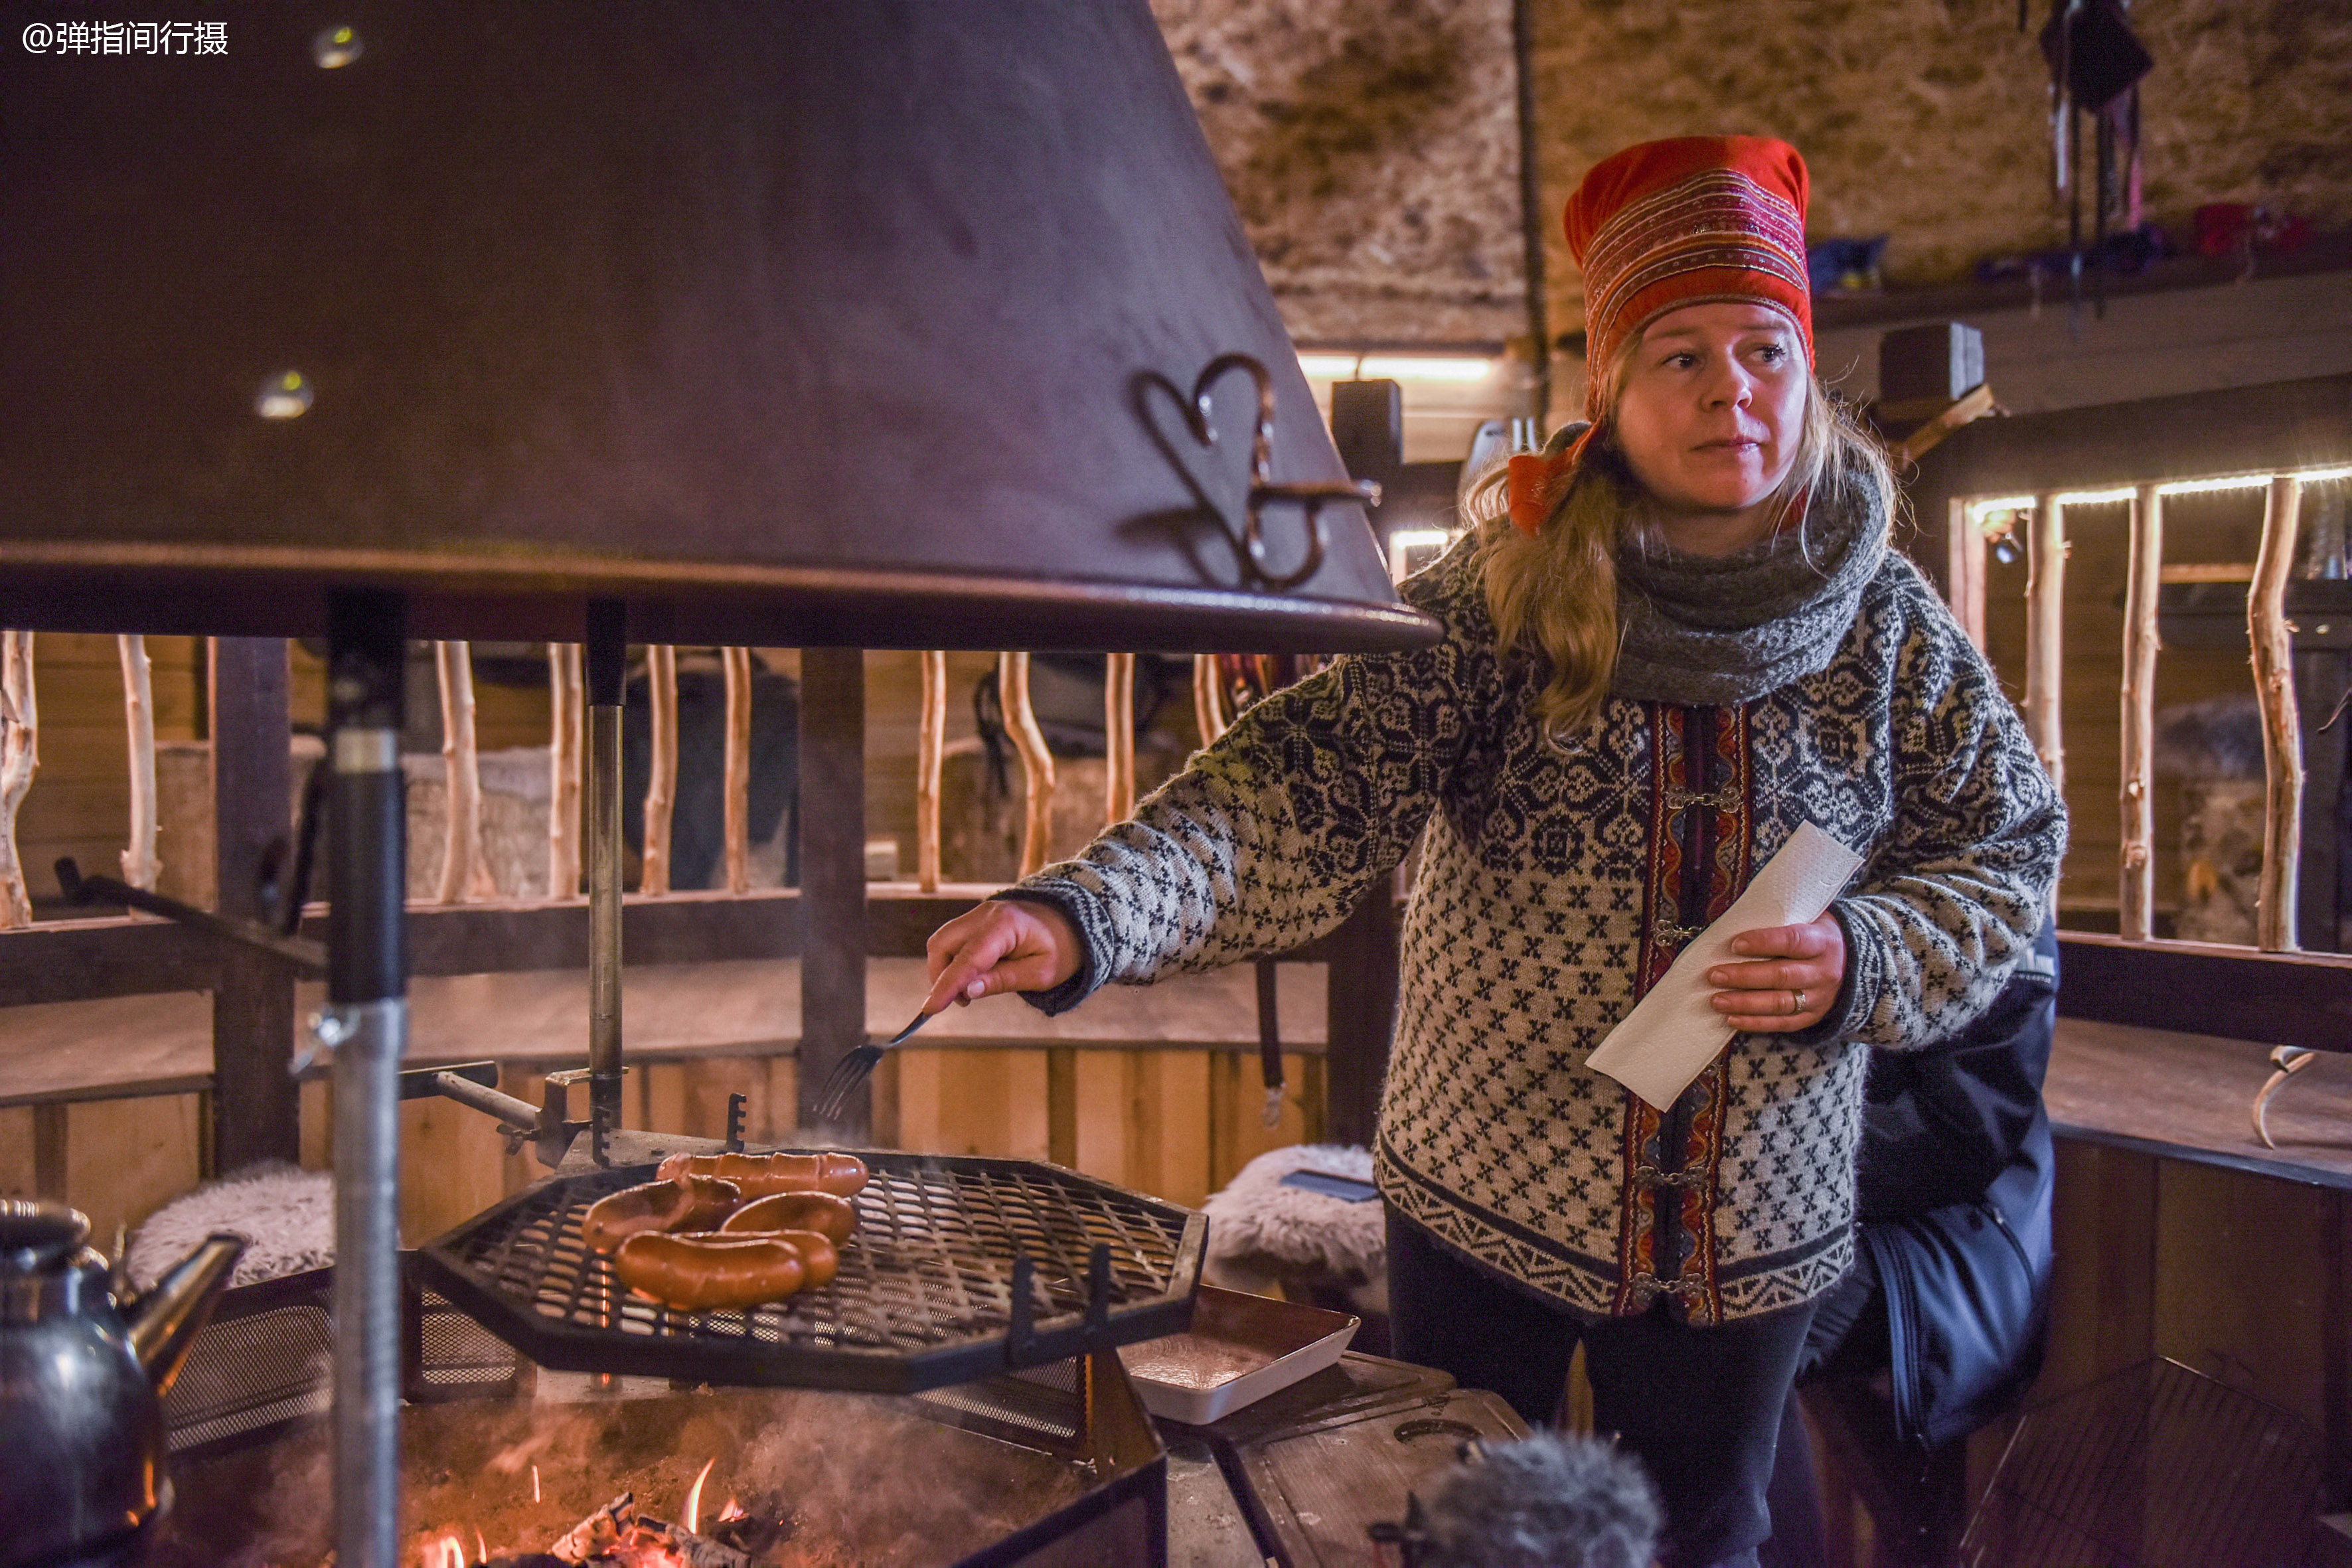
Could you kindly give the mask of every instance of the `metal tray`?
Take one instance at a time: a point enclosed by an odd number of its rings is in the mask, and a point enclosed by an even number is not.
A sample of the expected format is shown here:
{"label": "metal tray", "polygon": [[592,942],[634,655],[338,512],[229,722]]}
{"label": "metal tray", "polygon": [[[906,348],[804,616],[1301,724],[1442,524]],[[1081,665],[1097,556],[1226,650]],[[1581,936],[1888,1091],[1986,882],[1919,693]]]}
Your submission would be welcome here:
{"label": "metal tray", "polygon": [[1338,1362],[1360,1323],[1359,1318],[1326,1310],[1203,1285],[1198,1290],[1192,1326],[1186,1331],[1122,1347],[1118,1353],[1146,1406],[1155,1415],[1195,1426],[1213,1423]]}
{"label": "metal tray", "polygon": [[1059,1167],[1036,1162],[860,1151],[872,1179],[856,1199],[859,1224],[831,1285],[741,1311],[679,1312],[631,1295],[581,1238],[580,1217],[598,1197],[655,1177],[649,1163],[558,1176],[499,1204],[419,1249],[425,1278],[448,1299],[539,1364],[560,1370],[670,1377],[681,1381],[909,1394],[1173,1332],[1188,1323],[1206,1238],[1206,1217]]}

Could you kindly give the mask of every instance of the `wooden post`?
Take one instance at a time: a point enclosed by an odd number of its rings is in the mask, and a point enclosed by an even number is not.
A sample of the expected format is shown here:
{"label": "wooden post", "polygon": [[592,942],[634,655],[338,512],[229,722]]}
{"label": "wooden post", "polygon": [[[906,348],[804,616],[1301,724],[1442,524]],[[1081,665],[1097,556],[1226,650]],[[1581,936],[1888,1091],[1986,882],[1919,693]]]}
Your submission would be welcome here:
{"label": "wooden post", "polygon": [[439,641],[434,645],[443,724],[442,751],[447,817],[445,852],[436,896],[437,902],[451,903],[494,897],[497,891],[483,846],[482,806],[474,689],[468,643]]}
{"label": "wooden post", "polygon": [[2054,784],[2063,795],[2065,783],[2062,710],[2063,674],[2063,629],[2066,548],[2063,508],[2054,492],[2036,496],[2030,548],[2026,680],[2024,711],[2029,735]]}
{"label": "wooden post", "polygon": [[926,651],[921,654],[922,692],[919,735],[917,793],[917,850],[919,884],[924,893],[937,892],[941,876],[941,791],[946,719],[946,654],[942,651]]}
{"label": "wooden post", "polygon": [[1223,695],[1215,656],[1208,654],[1195,655],[1193,677],[1193,692],[1196,723],[1203,748],[1211,744],[1229,727],[1223,710]]}
{"label": "wooden post", "polygon": [[2257,909],[2257,944],[2264,952],[2297,951],[2295,920],[2304,770],[2292,662],[2291,636],[2284,607],[2285,587],[2294,560],[2301,480],[2283,475],[2271,480],[2253,583],[2249,595],[2249,629],[2257,699],[2263,721],[2266,779],[2264,849]]}
{"label": "wooden post", "polygon": [[1029,689],[1029,654],[1007,652],[999,657],[1000,692],[1005,725],[1023,763],[1025,795],[1025,819],[1020,867],[1021,877],[1034,875],[1045,865],[1048,853],[1055,776],[1053,760],[1036,720]]}
{"label": "wooden post", "polygon": [[[865,699],[863,654],[856,648],[803,649],[799,765],[801,797],[802,1029],[797,1081],[800,1121],[805,1127],[815,1121],[814,1101],[841,1057],[866,1042]],[[852,1095],[836,1125],[853,1136],[862,1136],[870,1124],[870,1079]]]}
{"label": "wooden post", "polygon": [[1969,505],[1964,500],[1955,500],[1947,502],[1948,519],[1947,531],[1948,598],[1956,618],[1973,645],[1981,651],[1985,644],[1987,544],[1982,528],[1974,523]]}
{"label": "wooden post", "polygon": [[752,720],[751,706],[753,678],[751,654],[748,647],[729,647],[721,649],[725,680],[724,824],[724,868],[728,891],[739,894],[749,891],[749,800]]}
{"label": "wooden post", "polygon": [[670,859],[678,762],[677,702],[676,647],[657,644],[646,649],[649,706],[649,778],[643,805],[643,847],[640,893],[663,895],[670,890]]}
{"label": "wooden post", "polygon": [[32,922],[29,891],[18,851],[16,834],[17,814],[38,767],[37,697],[34,669],[34,633],[29,631],[0,631],[0,929],[20,928]]}
{"label": "wooden post", "polygon": [[550,840],[548,898],[569,901],[581,896],[582,848],[581,818],[585,719],[584,681],[580,644],[549,644],[551,700]]}
{"label": "wooden post", "polygon": [[1122,822],[1133,814],[1136,793],[1134,706],[1135,655],[1129,651],[1107,654],[1105,689],[1106,721],[1106,820],[1109,825]]}
{"label": "wooden post", "polygon": [[1378,879],[1363,902],[1332,934],[1327,982],[1328,1136],[1337,1142],[1370,1147],[1375,1131],[1382,1082],[1393,1037],[1396,1016],[1402,925],[1391,876]]}
{"label": "wooden post", "polygon": [[119,635],[118,648],[123,679],[129,763],[130,800],[128,845],[121,856],[123,880],[133,888],[153,890],[161,869],[157,852],[158,812],[152,670],[142,635]]}
{"label": "wooden post", "polygon": [[2162,500],[2156,484],[2138,486],[2132,511],[2121,687],[2121,749],[2119,886],[2119,932],[2126,940],[2147,941],[2153,939],[2154,881],[2153,742],[2156,659],[2159,646],[2158,610],[2163,546]]}
{"label": "wooden post", "polygon": [[[214,756],[217,911],[233,919],[262,919],[259,878],[264,856],[289,830],[291,797],[289,646],[283,639],[223,637],[211,642],[210,710]],[[223,944],[213,997],[214,1082],[211,1169],[221,1175],[263,1160],[299,1163],[299,1088],[287,1069],[295,1040],[295,979],[281,962],[237,945]]]}

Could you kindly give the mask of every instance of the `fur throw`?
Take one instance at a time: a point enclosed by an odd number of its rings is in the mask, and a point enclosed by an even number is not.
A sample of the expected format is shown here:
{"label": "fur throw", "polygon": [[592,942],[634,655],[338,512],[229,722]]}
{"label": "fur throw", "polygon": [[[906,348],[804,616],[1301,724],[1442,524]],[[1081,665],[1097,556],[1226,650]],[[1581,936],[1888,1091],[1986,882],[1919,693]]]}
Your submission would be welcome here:
{"label": "fur throw", "polygon": [[1369,1149],[1312,1143],[1273,1150],[1252,1160],[1224,1189],[1208,1198],[1203,1210],[1209,1215],[1208,1264],[1213,1269],[1223,1265],[1312,1271],[1329,1277],[1336,1284],[1357,1285],[1381,1279],[1385,1267],[1385,1234],[1381,1202],[1354,1202],[1301,1187],[1284,1185],[1281,1178],[1298,1169],[1313,1169],[1372,1182],[1374,1166]]}
{"label": "fur throw", "polygon": [[334,1180],[329,1172],[306,1172],[279,1163],[262,1163],[199,1187],[157,1210],[135,1231],[129,1247],[129,1273],[137,1289],[147,1289],[211,1234],[226,1231],[242,1237],[247,1244],[230,1281],[238,1287],[334,1263]]}

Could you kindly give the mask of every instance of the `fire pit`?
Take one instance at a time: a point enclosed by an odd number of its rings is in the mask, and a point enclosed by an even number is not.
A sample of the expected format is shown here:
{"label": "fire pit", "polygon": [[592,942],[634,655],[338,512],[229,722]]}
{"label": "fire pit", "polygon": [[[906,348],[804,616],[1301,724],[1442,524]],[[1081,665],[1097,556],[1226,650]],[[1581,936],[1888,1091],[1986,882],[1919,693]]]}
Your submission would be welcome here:
{"label": "fire pit", "polygon": [[[1041,1561],[1019,1548],[1024,1531],[1067,1515],[1102,1486],[1070,1452],[1041,1429],[1028,1445],[951,1424],[964,1413],[910,1398],[780,1390],[723,1390],[561,1403],[544,1397],[465,1401],[410,1409],[404,1423],[401,1562],[425,1568],[501,1561],[624,1563],[637,1568],[990,1563]],[[178,1500],[148,1561],[152,1568],[317,1568],[330,1557],[333,1512],[331,1443],[325,1425],[306,1425],[266,1443],[175,1465]],[[593,1528],[625,1493],[623,1517],[646,1523],[632,1546],[627,1531]],[[1120,1562],[1108,1550],[1071,1562]],[[693,1531],[656,1544],[669,1525]]]}

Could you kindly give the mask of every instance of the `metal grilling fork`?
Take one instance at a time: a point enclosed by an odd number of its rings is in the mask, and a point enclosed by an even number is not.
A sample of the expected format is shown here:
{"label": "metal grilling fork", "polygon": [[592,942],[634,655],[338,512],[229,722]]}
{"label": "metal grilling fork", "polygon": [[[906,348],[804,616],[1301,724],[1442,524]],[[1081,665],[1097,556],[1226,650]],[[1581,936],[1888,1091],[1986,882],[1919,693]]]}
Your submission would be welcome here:
{"label": "metal grilling fork", "polygon": [[828,1076],[814,1108],[820,1121],[830,1122],[836,1117],[849,1094],[868,1077],[884,1054],[911,1037],[933,1015],[919,1012],[912,1021],[888,1040],[857,1046],[843,1057]]}

